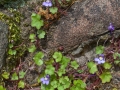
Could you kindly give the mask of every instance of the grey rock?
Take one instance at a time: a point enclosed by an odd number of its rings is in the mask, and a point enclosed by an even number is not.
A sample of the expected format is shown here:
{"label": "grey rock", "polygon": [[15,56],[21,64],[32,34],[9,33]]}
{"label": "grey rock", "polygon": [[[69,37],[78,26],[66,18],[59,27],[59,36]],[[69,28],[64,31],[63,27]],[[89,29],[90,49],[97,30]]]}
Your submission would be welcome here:
{"label": "grey rock", "polygon": [[0,22],[0,69],[2,67],[5,61],[5,53],[7,48],[8,42],[8,26],[4,23],[1,21]]}
{"label": "grey rock", "polygon": [[57,48],[62,45],[64,47],[64,51],[67,52],[72,50],[76,48],[80,45],[85,41],[87,41],[93,37],[94,36],[96,36],[105,32],[108,31],[107,28],[109,24],[110,23],[112,22],[115,27],[118,28],[120,27],[120,1],[118,0],[82,0],[82,2],[78,0],[74,4],[68,11],[66,16],[62,17],[57,23],[57,25],[52,26],[49,31],[47,37],[47,44],[46,44],[48,49],[52,50]]}
{"label": "grey rock", "polygon": [[85,57],[89,60],[88,61],[94,60],[95,55],[96,56],[95,52],[95,48],[94,48],[88,52],[85,53]]}
{"label": "grey rock", "polygon": [[71,53],[73,56],[80,54],[80,52],[84,49],[80,47],[78,48]]}
{"label": "grey rock", "polygon": [[80,56],[82,57],[75,58],[75,59],[79,64],[80,65],[85,65],[88,61],[88,59],[84,56]]}
{"label": "grey rock", "polygon": [[94,61],[94,59],[96,56],[95,52],[95,48],[91,49],[90,51],[86,51],[85,50],[84,55],[79,54],[79,56],[74,56],[76,61],[81,65],[85,65],[88,61]]}

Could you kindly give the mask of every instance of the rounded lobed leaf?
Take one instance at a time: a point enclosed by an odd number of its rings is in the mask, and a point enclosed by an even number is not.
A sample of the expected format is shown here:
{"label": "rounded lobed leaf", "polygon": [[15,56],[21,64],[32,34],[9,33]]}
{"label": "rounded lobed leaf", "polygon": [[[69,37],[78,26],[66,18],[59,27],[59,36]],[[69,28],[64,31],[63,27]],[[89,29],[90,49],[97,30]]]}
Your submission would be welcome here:
{"label": "rounded lobed leaf", "polygon": [[88,62],[87,65],[90,70],[88,71],[92,74],[93,74],[98,71],[97,66],[94,62]]}
{"label": "rounded lobed leaf", "polygon": [[52,7],[49,9],[52,14],[53,14],[57,13],[58,9],[57,7]]}
{"label": "rounded lobed leaf", "polygon": [[24,88],[25,86],[25,85],[24,81],[20,80],[18,84],[18,88]]}
{"label": "rounded lobed leaf", "polygon": [[96,54],[102,54],[104,51],[104,46],[99,45],[99,46],[96,47]]}
{"label": "rounded lobed leaf", "polygon": [[110,72],[104,72],[99,76],[102,81],[102,83],[110,82],[110,81],[112,78],[112,76]]}
{"label": "rounded lobed leaf", "polygon": [[53,58],[54,58],[56,62],[60,62],[62,58],[62,53],[60,52],[56,52],[53,54]]}
{"label": "rounded lobed leaf", "polygon": [[30,52],[34,52],[36,50],[36,46],[34,45],[33,45],[29,47],[28,50]]}
{"label": "rounded lobed leaf", "polygon": [[111,64],[106,62],[106,63],[103,64],[103,66],[105,69],[109,69],[113,66]]}
{"label": "rounded lobed leaf", "polygon": [[43,26],[43,22],[44,24],[43,20],[40,20],[41,16],[38,14],[32,13],[31,18],[32,21],[31,24],[32,27],[36,27],[38,29],[42,28],[40,27]]}

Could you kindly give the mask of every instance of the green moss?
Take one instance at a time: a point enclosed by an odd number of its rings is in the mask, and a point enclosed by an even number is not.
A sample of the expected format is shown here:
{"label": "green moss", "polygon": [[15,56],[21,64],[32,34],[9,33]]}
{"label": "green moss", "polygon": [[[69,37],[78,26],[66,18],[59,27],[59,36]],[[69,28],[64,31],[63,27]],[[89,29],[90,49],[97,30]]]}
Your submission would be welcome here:
{"label": "green moss", "polygon": [[12,9],[10,9],[10,12],[12,12],[14,16],[11,17],[6,15],[1,12],[0,13],[0,20],[1,20],[7,23],[9,27],[9,31],[8,40],[9,42],[7,55],[6,62],[7,66],[9,69],[10,70],[16,66],[16,65],[19,61],[22,56],[23,56],[25,51],[26,51],[26,45],[22,43],[24,42],[23,41],[20,35],[20,30],[21,32],[19,25],[20,25],[20,21],[21,15],[20,13]]}

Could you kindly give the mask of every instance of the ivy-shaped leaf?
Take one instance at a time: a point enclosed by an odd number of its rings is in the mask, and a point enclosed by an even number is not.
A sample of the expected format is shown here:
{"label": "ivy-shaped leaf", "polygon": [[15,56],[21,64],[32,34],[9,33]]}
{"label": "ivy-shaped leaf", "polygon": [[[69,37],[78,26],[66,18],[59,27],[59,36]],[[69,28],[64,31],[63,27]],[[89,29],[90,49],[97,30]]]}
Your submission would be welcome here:
{"label": "ivy-shaped leaf", "polygon": [[[57,72],[58,76],[61,76],[66,73],[65,71],[65,67],[64,69],[60,68]],[[64,67],[64,66],[63,65],[63,67]]]}
{"label": "ivy-shaped leaf", "polygon": [[39,40],[40,39],[41,39],[45,37],[45,31],[41,30],[38,30],[37,32]]}
{"label": "ivy-shaped leaf", "polygon": [[72,90],[85,90],[86,86],[86,83],[81,80],[74,80],[73,82],[73,86],[69,89]]}
{"label": "ivy-shaped leaf", "polygon": [[33,52],[36,50],[36,46],[34,45],[33,45],[29,47],[28,50],[28,51],[32,53]]}
{"label": "ivy-shaped leaf", "polygon": [[44,56],[45,55],[41,52],[38,52],[38,54],[37,52],[33,58],[34,62],[35,60],[35,64],[39,66],[43,64],[43,60],[42,59]]}
{"label": "ivy-shaped leaf", "polygon": [[52,75],[54,74],[55,68],[51,65],[47,65],[45,70],[45,74]]}
{"label": "ivy-shaped leaf", "polygon": [[11,80],[18,80],[18,76],[16,72],[15,71],[12,75]]}
{"label": "ivy-shaped leaf", "polygon": [[8,52],[8,54],[12,55],[16,55],[16,50],[9,49]]}
{"label": "ivy-shaped leaf", "polygon": [[4,72],[3,74],[2,72],[2,77],[6,79],[10,79],[9,78],[10,73],[6,72]]}
{"label": "ivy-shaped leaf", "polygon": [[10,43],[9,46],[9,48],[13,48],[13,44]]}
{"label": "ivy-shaped leaf", "polygon": [[29,37],[29,38],[31,41],[32,42],[36,41],[36,35],[33,33],[31,33]]}
{"label": "ivy-shaped leaf", "polygon": [[49,9],[52,14],[53,14],[57,13],[58,9],[57,7],[52,7]]}
{"label": "ivy-shaped leaf", "polygon": [[104,51],[104,46],[99,45],[99,46],[96,47],[96,54],[102,54]]}
{"label": "ivy-shaped leaf", "polygon": [[52,80],[54,81],[50,81],[52,82],[50,83],[52,87],[57,88],[58,84],[58,81],[56,80]]}
{"label": "ivy-shaped leaf", "polygon": [[74,67],[72,68],[77,69],[79,66],[77,62],[78,61],[72,61],[71,63],[71,67]]}
{"label": "ivy-shaped leaf", "polygon": [[102,82],[103,83],[110,82],[110,81],[112,78],[112,76],[110,72],[103,72],[99,77],[101,78]]}
{"label": "ivy-shaped leaf", "polygon": [[70,61],[70,59],[64,56],[63,55],[61,62],[60,63],[63,67],[64,65],[64,70]]}
{"label": "ivy-shaped leaf", "polygon": [[88,71],[92,74],[94,74],[97,70],[98,72],[97,65],[93,62],[88,62],[87,65],[90,70]]}
{"label": "ivy-shaped leaf", "polygon": [[120,59],[120,54],[118,52],[114,52],[116,53],[113,53],[113,58],[116,59],[117,59],[118,56]]}
{"label": "ivy-shaped leaf", "polygon": [[22,78],[20,79],[24,78],[24,77],[26,73],[22,71],[20,71],[19,74],[19,78]]}
{"label": "ivy-shaped leaf", "polygon": [[33,13],[32,12],[31,19],[32,19],[31,26],[33,27],[37,27],[35,28],[40,29],[43,25],[43,20],[39,20],[42,18],[41,17],[39,14]]}
{"label": "ivy-shaped leaf", "polygon": [[25,86],[25,82],[21,80],[20,80],[18,84],[18,88],[24,88]]}
{"label": "ivy-shaped leaf", "polygon": [[62,53],[60,52],[56,52],[53,54],[53,58],[57,61],[55,62],[60,62],[62,58]]}
{"label": "ivy-shaped leaf", "polygon": [[106,69],[110,69],[112,65],[111,64],[106,62],[106,63],[103,64],[103,67]]}
{"label": "ivy-shaped leaf", "polygon": [[70,85],[71,81],[69,80],[68,76],[64,76],[66,77],[62,77],[59,79],[59,83],[62,84],[60,85],[64,87],[64,90],[70,87]]}
{"label": "ivy-shaped leaf", "polygon": [[115,60],[114,62],[115,64],[119,64],[120,62],[120,60]]}

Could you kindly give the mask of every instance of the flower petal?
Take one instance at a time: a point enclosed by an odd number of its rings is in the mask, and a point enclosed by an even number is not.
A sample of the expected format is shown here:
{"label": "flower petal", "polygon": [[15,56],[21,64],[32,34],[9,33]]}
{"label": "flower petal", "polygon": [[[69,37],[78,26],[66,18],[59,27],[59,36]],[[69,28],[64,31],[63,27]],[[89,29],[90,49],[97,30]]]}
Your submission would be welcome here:
{"label": "flower petal", "polygon": [[50,3],[49,1],[48,6],[51,7],[52,5],[51,1]]}
{"label": "flower petal", "polygon": [[43,81],[42,84],[46,84],[46,81]]}
{"label": "flower petal", "polygon": [[41,83],[42,82],[46,80],[43,78],[40,79]]}
{"label": "flower petal", "polygon": [[99,58],[95,58],[94,61],[98,62],[99,60]]}
{"label": "flower petal", "polygon": [[48,85],[49,84],[49,80],[45,81],[45,84]]}
{"label": "flower petal", "polygon": [[101,63],[105,63],[104,59],[103,61],[102,59]]}

